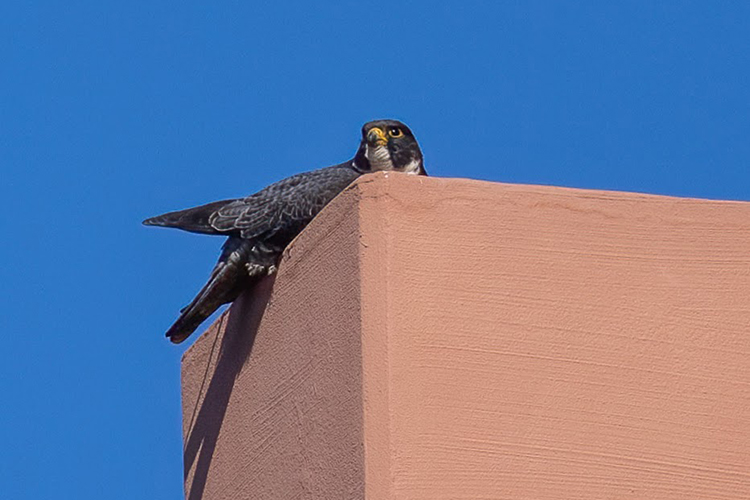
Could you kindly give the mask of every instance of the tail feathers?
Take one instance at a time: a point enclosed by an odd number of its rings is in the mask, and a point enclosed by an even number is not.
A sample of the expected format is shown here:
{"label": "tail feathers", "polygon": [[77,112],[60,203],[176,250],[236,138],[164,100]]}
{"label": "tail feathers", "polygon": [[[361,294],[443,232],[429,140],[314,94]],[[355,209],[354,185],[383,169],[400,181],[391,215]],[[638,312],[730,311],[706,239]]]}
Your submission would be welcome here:
{"label": "tail feathers", "polygon": [[210,314],[206,315],[201,314],[183,315],[167,330],[166,335],[173,344],[178,344],[187,339]]}
{"label": "tail feathers", "polygon": [[144,225],[176,228],[191,232],[205,234],[224,234],[213,227],[209,222],[210,216],[224,206],[236,200],[221,200],[197,207],[178,211],[171,212],[147,219],[143,221]]}
{"label": "tail feathers", "polygon": [[242,280],[237,268],[220,261],[213,271],[208,281],[192,302],[181,310],[181,315],[173,325],[167,330],[166,335],[173,344],[181,343],[191,335],[198,327],[202,323],[222,305],[235,299],[239,294],[242,288]]}

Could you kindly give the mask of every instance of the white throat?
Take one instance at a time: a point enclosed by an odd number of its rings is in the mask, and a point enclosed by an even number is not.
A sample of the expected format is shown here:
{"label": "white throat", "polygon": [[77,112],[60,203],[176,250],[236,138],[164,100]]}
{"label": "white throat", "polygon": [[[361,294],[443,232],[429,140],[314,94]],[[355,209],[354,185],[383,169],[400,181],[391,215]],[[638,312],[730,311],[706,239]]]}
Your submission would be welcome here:
{"label": "white throat", "polygon": [[376,171],[386,171],[395,170],[391,159],[390,154],[385,146],[378,146],[372,149],[366,144],[365,156],[370,164],[371,170]]}

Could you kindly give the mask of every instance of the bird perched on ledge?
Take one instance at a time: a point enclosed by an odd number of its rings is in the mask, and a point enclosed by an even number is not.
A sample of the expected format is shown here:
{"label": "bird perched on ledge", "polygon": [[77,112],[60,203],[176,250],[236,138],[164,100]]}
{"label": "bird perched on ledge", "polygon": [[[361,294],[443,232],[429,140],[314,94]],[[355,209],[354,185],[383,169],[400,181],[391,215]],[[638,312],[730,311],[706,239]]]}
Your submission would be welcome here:
{"label": "bird perched on ledge", "polygon": [[363,126],[361,143],[353,159],[340,164],[292,176],[277,182],[246,198],[218,201],[197,207],[168,213],[145,220],[143,225],[172,227],[195,233],[227,236],[220,257],[207,282],[190,304],[183,308],[177,321],[165,333],[173,343],[180,343],[193,333],[200,324],[222,305],[236,299],[244,289],[262,276],[274,273],[284,249],[324,207],[359,176],[378,171],[394,171],[417,175],[427,175],[423,165],[423,157],[418,144],[409,128],[401,122],[393,120],[371,121]]}

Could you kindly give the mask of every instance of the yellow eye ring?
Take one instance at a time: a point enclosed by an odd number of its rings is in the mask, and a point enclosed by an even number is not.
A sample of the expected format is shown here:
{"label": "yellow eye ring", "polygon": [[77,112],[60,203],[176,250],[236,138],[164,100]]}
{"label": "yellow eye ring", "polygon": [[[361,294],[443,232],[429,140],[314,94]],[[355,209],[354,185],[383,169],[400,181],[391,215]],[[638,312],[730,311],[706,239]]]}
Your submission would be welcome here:
{"label": "yellow eye ring", "polygon": [[392,127],[388,129],[388,133],[390,137],[395,138],[397,138],[403,136],[403,132],[400,128],[396,127]]}

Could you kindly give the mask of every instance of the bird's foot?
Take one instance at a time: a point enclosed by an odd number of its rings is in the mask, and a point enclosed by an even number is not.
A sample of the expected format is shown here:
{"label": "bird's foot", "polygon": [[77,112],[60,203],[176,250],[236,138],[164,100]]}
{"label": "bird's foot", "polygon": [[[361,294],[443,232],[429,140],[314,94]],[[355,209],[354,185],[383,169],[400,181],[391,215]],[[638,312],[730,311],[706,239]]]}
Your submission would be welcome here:
{"label": "bird's foot", "polygon": [[270,275],[274,274],[277,270],[277,266],[273,265],[269,266],[265,266],[257,264],[247,263],[245,265],[247,273],[249,277],[257,277],[265,275]]}

